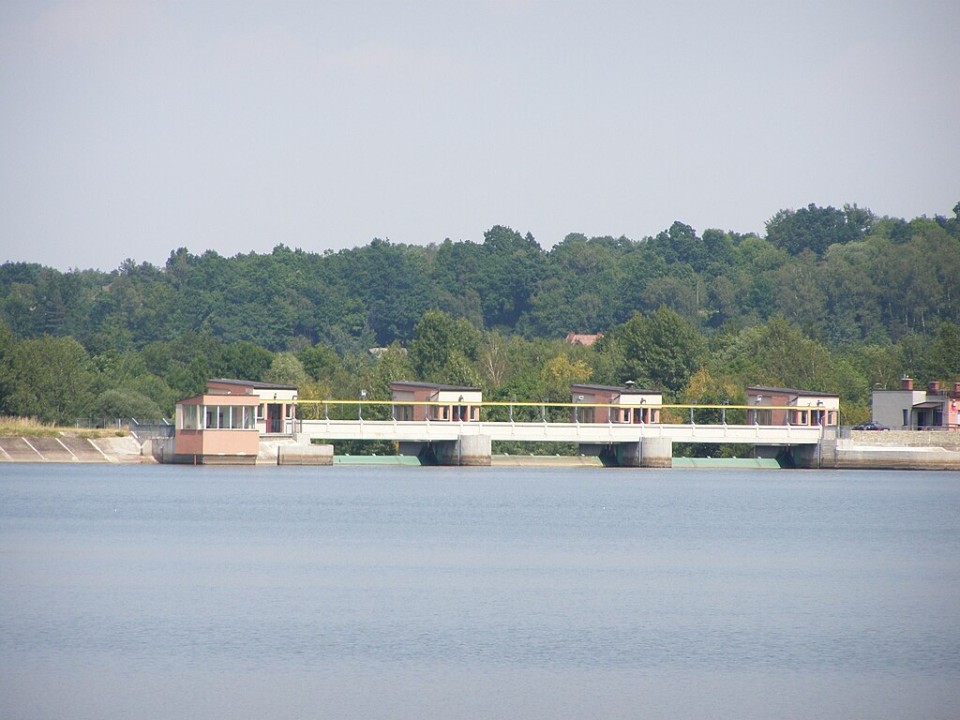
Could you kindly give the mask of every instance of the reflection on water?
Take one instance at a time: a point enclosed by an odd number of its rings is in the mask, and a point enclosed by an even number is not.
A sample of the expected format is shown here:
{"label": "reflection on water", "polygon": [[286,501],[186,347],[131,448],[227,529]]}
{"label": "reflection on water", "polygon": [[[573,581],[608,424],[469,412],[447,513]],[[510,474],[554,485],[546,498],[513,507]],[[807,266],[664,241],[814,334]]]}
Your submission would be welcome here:
{"label": "reflection on water", "polygon": [[953,473],[623,471],[590,469],[222,468],[0,465],[0,718],[192,717],[573,718],[589,717],[838,718],[954,717],[960,700],[960,479]]}

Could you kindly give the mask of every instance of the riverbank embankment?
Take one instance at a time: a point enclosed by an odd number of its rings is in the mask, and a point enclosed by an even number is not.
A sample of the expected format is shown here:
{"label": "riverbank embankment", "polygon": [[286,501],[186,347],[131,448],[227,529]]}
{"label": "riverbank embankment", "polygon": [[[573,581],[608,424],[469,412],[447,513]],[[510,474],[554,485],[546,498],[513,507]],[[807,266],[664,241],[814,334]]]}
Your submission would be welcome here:
{"label": "riverbank embankment", "polygon": [[51,462],[56,463],[151,463],[155,461],[148,449],[146,454],[142,445],[133,436],[124,436],[89,438],[72,434],[62,433],[58,435],[34,436],[0,437],[0,462],[29,463]]}

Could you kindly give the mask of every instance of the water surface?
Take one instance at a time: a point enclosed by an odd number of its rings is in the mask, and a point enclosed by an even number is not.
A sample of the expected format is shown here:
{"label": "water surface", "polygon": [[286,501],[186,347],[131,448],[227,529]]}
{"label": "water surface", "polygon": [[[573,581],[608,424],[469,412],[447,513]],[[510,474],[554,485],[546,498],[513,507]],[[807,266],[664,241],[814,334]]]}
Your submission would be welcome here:
{"label": "water surface", "polygon": [[0,718],[424,718],[955,718],[960,704],[960,477],[957,473],[563,469],[292,468],[0,465]]}

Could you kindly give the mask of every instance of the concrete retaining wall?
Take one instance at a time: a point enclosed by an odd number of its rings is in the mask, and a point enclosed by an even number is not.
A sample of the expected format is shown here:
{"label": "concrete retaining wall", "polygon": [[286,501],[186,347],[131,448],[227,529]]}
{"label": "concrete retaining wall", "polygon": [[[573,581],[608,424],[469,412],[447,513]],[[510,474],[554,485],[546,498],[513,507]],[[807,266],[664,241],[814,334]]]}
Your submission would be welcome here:
{"label": "concrete retaining wall", "polygon": [[130,436],[116,437],[107,436],[93,439],[85,438],[74,435],[63,434],[58,436],[50,436],[0,437],[0,462],[27,463],[47,462],[52,463],[130,463],[153,462],[148,449],[145,455],[136,440]]}
{"label": "concrete retaining wall", "polygon": [[909,448],[856,446],[846,447],[841,446],[837,450],[834,467],[841,469],[900,469],[923,470],[960,470],[960,451],[937,448]]}
{"label": "concrete retaining wall", "polygon": [[919,447],[937,447],[952,450],[960,451],[960,431],[952,431],[920,430],[862,431],[851,430],[849,441],[858,446]]}
{"label": "concrete retaining wall", "polygon": [[290,444],[277,446],[277,465],[307,465],[324,466],[333,464],[334,447],[330,444],[316,445]]}
{"label": "concrete retaining wall", "polygon": [[823,466],[844,469],[904,469],[927,470],[960,470],[960,433],[953,431],[924,431],[899,430],[895,431],[851,431],[849,435],[837,441],[835,448],[824,447]]}

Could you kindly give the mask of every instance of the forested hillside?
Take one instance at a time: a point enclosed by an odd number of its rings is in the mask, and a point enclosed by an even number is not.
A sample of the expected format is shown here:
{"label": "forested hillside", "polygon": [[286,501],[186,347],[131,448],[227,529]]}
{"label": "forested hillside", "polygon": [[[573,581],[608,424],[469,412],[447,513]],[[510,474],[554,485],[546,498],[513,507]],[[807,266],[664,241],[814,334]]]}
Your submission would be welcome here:
{"label": "forested hillside", "polygon": [[[679,222],[655,236],[640,240],[572,234],[547,251],[532,237],[498,225],[486,232],[482,243],[445,241],[438,245],[398,245],[380,239],[355,249],[319,254],[277,246],[272,253],[231,256],[175,250],[162,268],[129,261],[113,272],[78,270],[64,273],[35,264],[9,263],[0,266],[0,412],[62,422],[90,416],[169,416],[176,399],[199,391],[208,377],[230,376],[297,383],[304,397],[354,397],[360,388],[383,397],[392,378],[481,384],[488,398],[566,399],[569,382],[637,383],[664,390],[672,400],[737,402],[745,382],[786,385],[841,393],[849,419],[865,416],[872,386],[892,386],[903,372],[919,380],[960,378],[960,202],[951,218],[893,219],[853,206],[782,210],[767,223],[765,236],[692,228]],[[605,334],[593,348],[571,346],[562,340],[568,332]]]}

